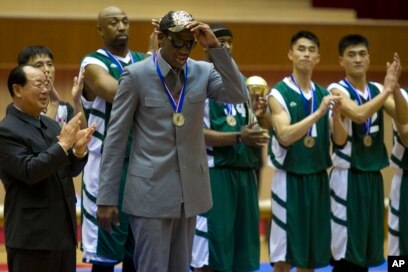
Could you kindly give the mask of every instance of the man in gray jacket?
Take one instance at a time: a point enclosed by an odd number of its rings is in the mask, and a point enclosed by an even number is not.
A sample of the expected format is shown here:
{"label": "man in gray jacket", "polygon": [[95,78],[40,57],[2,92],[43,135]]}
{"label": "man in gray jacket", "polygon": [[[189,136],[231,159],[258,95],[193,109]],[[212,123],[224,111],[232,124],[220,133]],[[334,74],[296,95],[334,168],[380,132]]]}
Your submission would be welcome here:
{"label": "man in gray jacket", "polygon": [[[226,49],[218,41],[208,25],[194,20],[190,14],[184,11],[171,11],[160,20],[158,39],[160,50],[151,57],[126,68],[119,82],[119,88],[114,101],[101,166],[99,195],[97,200],[99,224],[107,231],[111,231],[111,224],[117,222],[117,210],[119,191],[119,180],[126,148],[126,141],[129,131],[133,130],[133,141],[123,203],[123,211],[129,214],[136,245],[134,259],[136,269],[140,272],[149,271],[188,271],[195,228],[195,216],[208,210],[212,205],[205,146],[202,125],[204,102],[207,97],[224,103],[242,103],[247,100],[247,94],[243,92],[245,84],[236,65]],[[189,56],[197,41],[209,50],[213,63],[191,60]]]}

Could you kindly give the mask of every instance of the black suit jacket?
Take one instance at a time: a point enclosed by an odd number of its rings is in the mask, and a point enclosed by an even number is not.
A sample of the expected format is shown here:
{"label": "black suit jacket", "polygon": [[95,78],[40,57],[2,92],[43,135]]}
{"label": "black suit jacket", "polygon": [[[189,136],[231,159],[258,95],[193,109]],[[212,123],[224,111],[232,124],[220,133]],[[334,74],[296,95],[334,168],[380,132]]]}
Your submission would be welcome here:
{"label": "black suit jacket", "polygon": [[45,116],[36,119],[17,109],[12,105],[8,105],[6,117],[0,123],[0,176],[6,192],[4,206],[5,241],[7,247],[30,249],[57,250],[74,248],[76,244],[76,219],[75,204],[76,200],[74,186],[72,177],[78,175],[85,165],[87,158],[79,160],[69,151],[67,156],[63,149],[56,141],[61,129],[57,122]]}

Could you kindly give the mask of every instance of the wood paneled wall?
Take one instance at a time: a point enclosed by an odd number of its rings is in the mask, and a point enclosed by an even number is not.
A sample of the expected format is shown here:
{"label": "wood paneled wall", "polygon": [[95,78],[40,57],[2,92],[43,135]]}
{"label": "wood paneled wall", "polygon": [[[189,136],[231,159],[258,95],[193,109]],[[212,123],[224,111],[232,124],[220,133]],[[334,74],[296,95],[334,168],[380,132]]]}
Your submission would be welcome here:
{"label": "wood paneled wall", "polygon": [[[266,77],[268,82],[273,83],[280,78],[282,73],[286,73],[291,70],[291,65],[288,60],[287,55],[290,37],[299,30],[305,29],[315,32],[321,39],[321,61],[316,70],[316,75],[319,80],[319,72],[341,74],[341,70],[338,64],[337,42],[344,35],[352,33],[359,33],[364,35],[370,40],[371,72],[380,73],[385,71],[385,63],[392,58],[394,52],[400,53],[403,64],[408,64],[408,53],[406,49],[406,41],[408,41],[408,23],[389,23],[374,21],[354,24],[333,24],[267,23],[228,23],[234,34],[234,57],[242,70],[251,74],[258,73]],[[96,22],[92,20],[55,20],[0,18],[0,35],[4,40],[0,45],[0,67],[7,70],[15,65],[18,52],[27,45],[41,44],[50,47],[54,52],[57,69],[57,81],[58,79],[58,71],[76,69],[83,56],[101,46],[102,42],[100,37],[96,30]],[[140,51],[146,51],[148,46],[148,39],[152,29],[150,22],[144,21],[132,21],[130,31],[130,48]],[[201,58],[202,54],[199,45],[192,53],[192,58]],[[401,83],[408,84],[408,80],[404,76]],[[324,83],[333,80],[329,78]]]}
{"label": "wood paneled wall", "polygon": [[[339,80],[344,74],[338,64],[337,42],[344,35],[352,33],[359,33],[364,35],[370,40],[370,48],[371,66],[368,79],[382,82],[387,61],[391,60],[394,52],[399,52],[403,64],[408,65],[408,51],[405,46],[408,39],[408,23],[387,23],[376,21],[350,24],[272,23],[227,23],[234,34],[234,58],[245,75],[262,75],[271,86],[291,71],[291,65],[287,57],[290,39],[293,34],[299,30],[305,29],[315,32],[321,39],[321,61],[314,72],[314,80],[323,85]],[[70,101],[70,90],[73,78],[78,71],[79,64],[84,55],[102,46],[102,41],[96,30],[96,22],[92,20],[54,20],[32,19],[0,18],[0,35],[4,40],[0,44],[0,119],[4,116],[5,107],[11,101],[7,89],[6,83],[9,70],[15,65],[18,52],[25,46],[40,44],[50,47],[54,52],[56,64],[56,86],[64,99]],[[152,28],[149,21],[132,21],[130,32],[130,48],[140,51],[146,51]],[[401,78],[401,86],[408,86],[408,72],[404,71]],[[202,55],[199,45],[192,53],[193,58],[200,59]],[[387,144],[391,144],[391,131],[387,131]],[[391,171],[385,177],[389,183]]]}

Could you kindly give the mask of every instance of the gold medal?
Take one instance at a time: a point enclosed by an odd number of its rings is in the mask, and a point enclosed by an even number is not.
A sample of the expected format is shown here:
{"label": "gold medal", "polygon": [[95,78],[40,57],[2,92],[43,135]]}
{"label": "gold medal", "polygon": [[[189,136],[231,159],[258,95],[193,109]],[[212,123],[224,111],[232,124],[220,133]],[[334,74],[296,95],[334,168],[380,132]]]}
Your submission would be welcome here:
{"label": "gold medal", "polygon": [[237,122],[234,116],[230,115],[229,114],[226,118],[226,121],[228,125],[232,127],[236,126]]}
{"label": "gold medal", "polygon": [[305,147],[309,148],[312,148],[315,144],[315,139],[313,137],[309,136],[305,136],[304,141],[303,140]]}
{"label": "gold medal", "polygon": [[369,135],[365,135],[363,139],[363,143],[365,147],[370,147],[372,144],[372,137]]}
{"label": "gold medal", "polygon": [[174,125],[175,125],[180,127],[184,125],[185,121],[185,119],[182,113],[173,113],[172,120]]}

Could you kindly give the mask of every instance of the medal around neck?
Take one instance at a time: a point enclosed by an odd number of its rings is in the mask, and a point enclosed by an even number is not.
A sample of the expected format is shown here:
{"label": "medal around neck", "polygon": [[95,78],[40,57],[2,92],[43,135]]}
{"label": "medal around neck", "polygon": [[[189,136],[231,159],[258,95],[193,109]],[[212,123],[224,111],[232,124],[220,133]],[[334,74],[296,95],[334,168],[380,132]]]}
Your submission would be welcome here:
{"label": "medal around neck", "polygon": [[303,143],[304,143],[305,147],[310,148],[312,148],[315,144],[315,139],[311,136],[305,136]]}
{"label": "medal around neck", "polygon": [[172,120],[174,125],[178,126],[179,127],[183,126],[185,122],[185,119],[182,113],[173,113]]}
{"label": "medal around neck", "polygon": [[167,85],[161,72],[157,60],[157,54],[153,55],[153,60],[155,64],[157,73],[160,79],[168,97],[172,107],[174,111],[172,118],[172,121],[175,126],[179,127],[183,126],[185,122],[185,118],[183,114],[181,113],[184,101],[186,86],[188,75],[188,71],[187,62],[185,65],[185,76],[183,85],[180,94],[180,96],[176,102],[176,100],[172,95],[172,93]]}
{"label": "medal around neck", "polygon": [[232,127],[236,126],[237,122],[234,116],[230,115],[229,114],[226,118],[226,121],[228,125]]}
{"label": "medal around neck", "polygon": [[[373,141],[372,136],[369,135],[370,130],[372,123],[372,119],[371,117],[364,123],[363,127],[363,131],[367,134],[363,137],[363,145],[367,148],[371,146]],[[345,83],[349,90],[351,90],[354,95],[359,106],[363,104],[363,102],[360,96],[357,91],[346,78],[342,81]],[[367,102],[371,100],[373,96],[371,93],[371,90],[367,84],[366,86],[366,90],[368,94],[368,100]]]}
{"label": "medal around neck", "polygon": [[[309,82],[310,86],[310,90],[312,95],[311,98],[311,104],[309,108],[308,103],[308,101],[304,94],[302,90],[296,81],[294,75],[292,74],[290,78],[297,88],[301,96],[305,112],[307,116],[313,114],[316,110],[317,108],[315,96],[315,90],[313,86],[312,82]],[[308,132],[304,139],[304,143],[305,147],[310,148],[312,148],[315,144],[315,139],[311,136],[313,127],[311,127]]]}
{"label": "medal around neck", "polygon": [[363,143],[365,147],[370,147],[372,144],[373,139],[372,138],[370,135],[365,135],[363,139]]}

